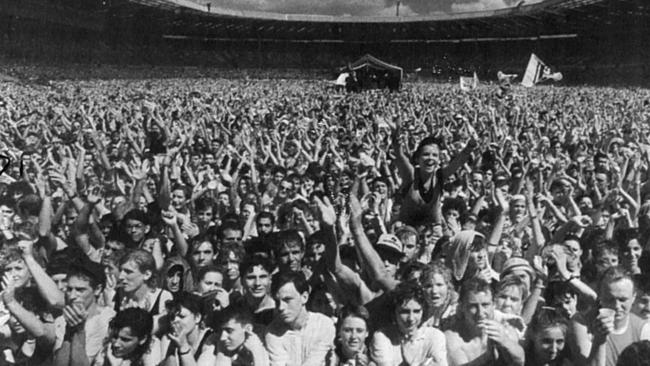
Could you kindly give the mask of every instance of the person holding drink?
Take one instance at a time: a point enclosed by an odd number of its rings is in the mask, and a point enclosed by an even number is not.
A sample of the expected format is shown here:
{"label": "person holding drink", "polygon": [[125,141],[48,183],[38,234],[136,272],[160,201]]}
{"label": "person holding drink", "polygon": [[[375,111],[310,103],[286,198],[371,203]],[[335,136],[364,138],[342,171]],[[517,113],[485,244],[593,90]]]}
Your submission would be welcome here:
{"label": "person holding drink", "polygon": [[631,277],[621,267],[611,267],[605,271],[599,285],[599,306],[583,314],[578,313],[572,317],[571,332],[574,339],[569,343],[574,347],[573,354],[576,361],[590,365],[616,366],[618,355],[630,344],[650,337],[650,328],[641,318],[630,312],[636,295],[635,285]]}

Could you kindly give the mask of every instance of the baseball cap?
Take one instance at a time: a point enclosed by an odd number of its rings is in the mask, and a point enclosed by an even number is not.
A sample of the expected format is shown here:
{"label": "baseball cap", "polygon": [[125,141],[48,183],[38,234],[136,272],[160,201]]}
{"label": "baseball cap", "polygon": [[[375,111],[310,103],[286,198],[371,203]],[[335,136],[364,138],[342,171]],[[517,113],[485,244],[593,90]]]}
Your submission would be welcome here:
{"label": "baseball cap", "polygon": [[402,256],[404,255],[403,251],[403,247],[401,241],[395,235],[391,234],[382,234],[379,238],[376,244],[377,249],[381,250]]}

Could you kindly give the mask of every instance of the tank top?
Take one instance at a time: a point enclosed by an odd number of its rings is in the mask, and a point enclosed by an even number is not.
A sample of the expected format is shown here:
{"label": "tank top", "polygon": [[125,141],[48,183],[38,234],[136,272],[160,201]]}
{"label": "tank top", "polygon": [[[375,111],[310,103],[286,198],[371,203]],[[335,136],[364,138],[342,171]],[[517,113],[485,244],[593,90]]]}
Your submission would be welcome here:
{"label": "tank top", "polygon": [[[163,291],[162,289],[156,289],[158,293],[152,307],[148,310],[150,315],[154,316],[160,314],[160,302]],[[116,313],[120,311],[124,297],[121,291],[117,291],[113,298],[114,302],[114,309]]]}
{"label": "tank top", "polygon": [[408,189],[404,192],[399,215],[399,220],[408,225],[414,226],[418,226],[422,224],[429,224],[433,222],[434,206],[436,202],[433,198],[435,194],[434,190],[442,191],[443,178],[442,173],[442,169],[438,169],[435,173],[435,178],[426,197],[423,196],[418,183],[420,182],[419,173],[415,172],[413,181],[409,184]]}

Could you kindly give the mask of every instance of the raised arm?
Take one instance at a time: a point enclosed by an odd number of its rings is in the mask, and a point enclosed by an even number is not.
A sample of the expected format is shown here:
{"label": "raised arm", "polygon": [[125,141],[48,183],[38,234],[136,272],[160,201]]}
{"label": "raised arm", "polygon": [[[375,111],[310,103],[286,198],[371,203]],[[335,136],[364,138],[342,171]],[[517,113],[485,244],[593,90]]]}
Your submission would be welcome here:
{"label": "raised arm", "polygon": [[360,253],[367,264],[371,278],[379,284],[383,290],[390,291],[394,289],[400,282],[386,274],[385,267],[378,253],[372,246],[365,233],[361,220],[362,214],[361,205],[354,189],[350,194],[350,222],[352,234]]}
{"label": "raised arm", "polygon": [[32,241],[19,241],[18,246],[22,252],[22,256],[28,269],[29,270],[41,296],[47,301],[50,306],[62,309],[65,305],[65,301],[64,294],[58,288],[56,284],[43,268],[36,260],[34,256],[33,243]]}
{"label": "raised arm", "polygon": [[413,181],[414,177],[414,168],[411,164],[408,158],[405,154],[402,148],[400,135],[401,131],[401,124],[397,122],[397,128],[393,131],[392,140],[392,145],[395,155],[395,162],[400,179],[401,178],[403,186],[407,186]]}
{"label": "raised arm", "polygon": [[43,323],[35,314],[25,309],[15,298],[15,287],[12,280],[6,274],[3,280],[3,286],[2,299],[7,309],[20,323],[25,329],[30,336],[38,340],[45,341],[45,343],[53,345],[55,341],[55,333],[53,325]]}
{"label": "raised arm", "polygon": [[442,171],[443,179],[446,179],[452,175],[467,163],[470,158],[473,151],[478,145],[476,138],[472,138],[467,144],[463,150],[452,159],[446,167],[444,167]]}
{"label": "raised arm", "polygon": [[187,254],[189,246],[187,242],[184,237],[178,222],[177,216],[174,212],[170,211],[163,210],[161,214],[162,219],[172,232],[173,240],[178,250],[179,255],[183,257]]}

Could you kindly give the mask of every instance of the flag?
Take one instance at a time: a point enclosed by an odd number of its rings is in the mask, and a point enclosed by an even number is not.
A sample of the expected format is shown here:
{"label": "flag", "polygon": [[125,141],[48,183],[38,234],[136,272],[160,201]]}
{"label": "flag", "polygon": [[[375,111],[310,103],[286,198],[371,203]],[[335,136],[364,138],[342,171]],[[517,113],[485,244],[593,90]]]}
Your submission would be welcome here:
{"label": "flag", "polygon": [[332,83],[339,86],[346,86],[346,80],[349,75],[349,73],[345,72],[343,73],[341,73],[336,80]]}
{"label": "flag", "polygon": [[547,79],[558,81],[562,80],[563,76],[560,72],[552,73],[551,68],[544,63],[537,55],[531,53],[531,56],[522,81],[522,85],[526,87],[531,87],[540,82]]}
{"label": "flag", "polygon": [[473,77],[469,77],[461,76],[459,82],[460,80],[460,89],[463,91],[468,91],[476,89],[478,86],[478,78],[476,73],[475,71]]}

